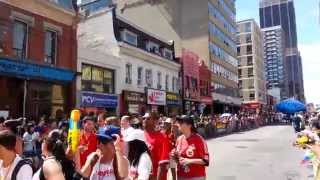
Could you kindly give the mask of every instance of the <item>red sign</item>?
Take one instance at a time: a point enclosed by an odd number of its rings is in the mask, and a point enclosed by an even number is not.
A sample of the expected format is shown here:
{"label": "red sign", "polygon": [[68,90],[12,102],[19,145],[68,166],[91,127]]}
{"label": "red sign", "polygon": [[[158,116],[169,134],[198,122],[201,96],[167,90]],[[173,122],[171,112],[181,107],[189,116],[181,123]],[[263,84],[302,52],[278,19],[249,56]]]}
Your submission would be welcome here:
{"label": "red sign", "polygon": [[166,92],[164,91],[152,89],[148,89],[147,92],[147,100],[148,104],[155,105],[166,105]]}

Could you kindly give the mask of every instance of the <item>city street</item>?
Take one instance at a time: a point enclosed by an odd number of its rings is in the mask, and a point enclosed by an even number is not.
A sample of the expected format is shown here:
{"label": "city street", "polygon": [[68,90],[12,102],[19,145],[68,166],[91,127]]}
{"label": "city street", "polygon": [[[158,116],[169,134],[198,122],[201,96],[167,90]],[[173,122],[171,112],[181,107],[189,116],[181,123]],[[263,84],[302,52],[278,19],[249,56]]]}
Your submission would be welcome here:
{"label": "city street", "polygon": [[293,147],[292,143],[294,139],[294,132],[291,126],[267,126],[254,130],[225,136],[207,141],[211,157],[211,165],[207,170],[208,176],[208,180],[268,180],[272,179],[277,180],[312,180],[312,166],[305,166],[299,165],[304,153],[304,152]]}

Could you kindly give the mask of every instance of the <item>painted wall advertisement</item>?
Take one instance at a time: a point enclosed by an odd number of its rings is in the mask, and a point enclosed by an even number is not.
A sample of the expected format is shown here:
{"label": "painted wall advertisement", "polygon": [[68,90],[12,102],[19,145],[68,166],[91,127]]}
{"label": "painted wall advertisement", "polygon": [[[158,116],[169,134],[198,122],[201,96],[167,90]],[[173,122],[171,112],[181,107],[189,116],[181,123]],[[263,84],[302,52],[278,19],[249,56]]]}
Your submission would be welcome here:
{"label": "painted wall advertisement", "polygon": [[166,105],[166,92],[164,91],[152,89],[147,89],[147,103],[151,105]]}

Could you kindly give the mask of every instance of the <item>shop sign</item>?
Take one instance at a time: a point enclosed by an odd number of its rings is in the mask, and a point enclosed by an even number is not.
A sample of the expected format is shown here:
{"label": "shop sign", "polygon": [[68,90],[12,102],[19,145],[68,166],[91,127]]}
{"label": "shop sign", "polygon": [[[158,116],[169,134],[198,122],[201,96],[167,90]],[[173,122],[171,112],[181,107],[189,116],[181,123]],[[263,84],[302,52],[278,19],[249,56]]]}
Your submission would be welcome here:
{"label": "shop sign", "polygon": [[118,98],[116,95],[99,93],[89,92],[82,92],[81,101],[81,106],[84,107],[95,107],[112,108],[116,108],[118,103]]}
{"label": "shop sign", "polygon": [[144,103],[145,101],[145,95],[142,93],[136,92],[124,91],[124,97],[125,101],[131,102]]}
{"label": "shop sign", "polygon": [[152,89],[147,89],[147,103],[153,105],[166,105],[166,92],[164,91]]}
{"label": "shop sign", "polygon": [[58,68],[54,68],[49,66],[34,64],[24,61],[23,60],[19,61],[4,58],[0,58],[0,73],[4,75],[9,75],[19,78],[28,78],[41,79],[55,81],[64,81],[69,82],[73,80],[75,73],[69,70],[62,69]]}
{"label": "shop sign", "polygon": [[166,101],[167,105],[181,105],[181,100],[179,94],[178,94],[167,92],[166,95]]}
{"label": "shop sign", "polygon": [[139,112],[139,104],[128,104],[128,112],[134,114],[138,114]]}

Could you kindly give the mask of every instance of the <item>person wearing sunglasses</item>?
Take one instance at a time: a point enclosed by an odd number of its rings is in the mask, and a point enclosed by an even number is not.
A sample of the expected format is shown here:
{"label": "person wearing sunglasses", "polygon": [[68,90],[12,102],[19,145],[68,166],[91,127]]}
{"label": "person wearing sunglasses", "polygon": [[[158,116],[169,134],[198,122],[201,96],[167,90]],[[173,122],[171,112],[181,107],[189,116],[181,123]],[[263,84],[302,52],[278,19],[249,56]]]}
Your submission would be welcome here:
{"label": "person wearing sunglasses", "polygon": [[89,155],[85,164],[81,170],[81,175],[88,178],[91,180],[119,180],[124,179],[128,177],[128,172],[129,162],[123,154],[123,146],[119,136],[121,131],[119,127],[117,127],[110,125],[112,126],[107,126],[99,129],[97,136],[98,148],[97,152],[94,152]]}

